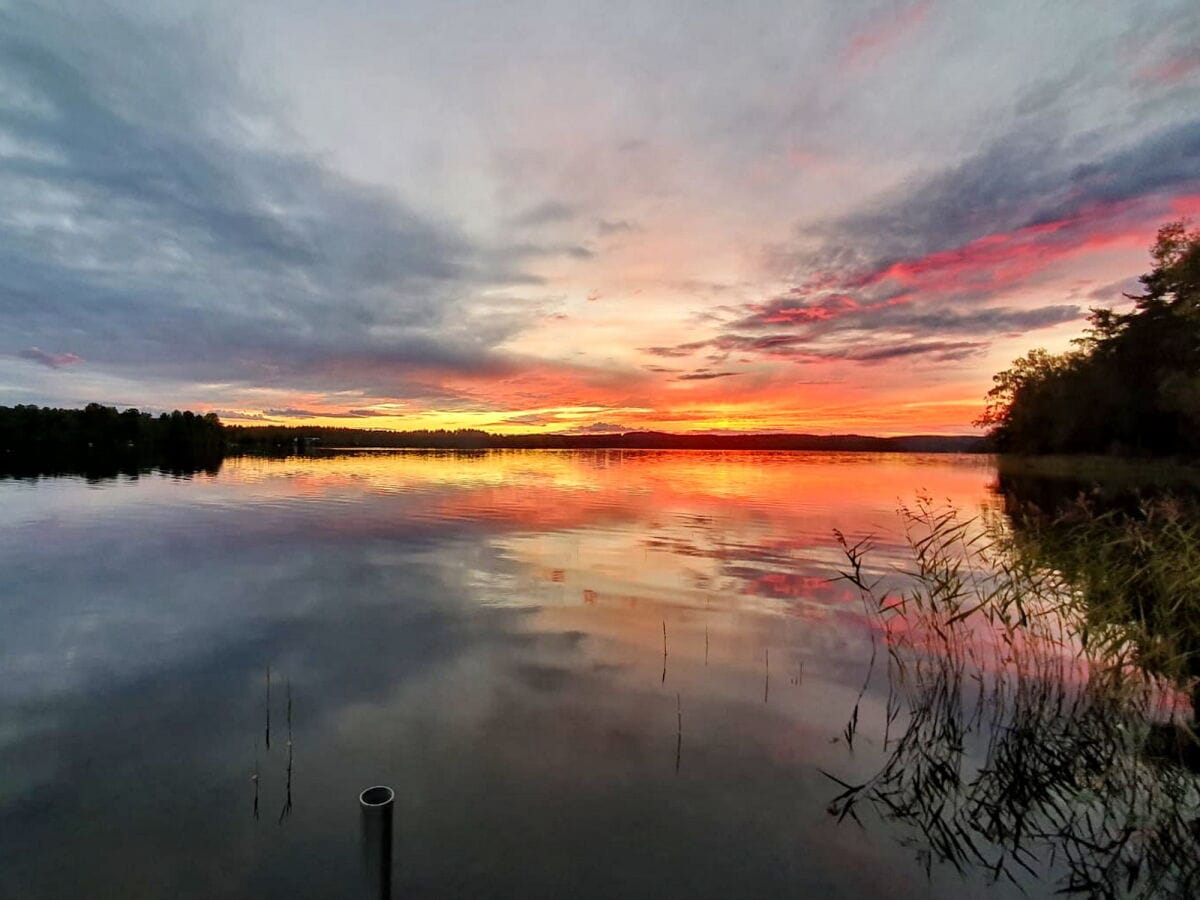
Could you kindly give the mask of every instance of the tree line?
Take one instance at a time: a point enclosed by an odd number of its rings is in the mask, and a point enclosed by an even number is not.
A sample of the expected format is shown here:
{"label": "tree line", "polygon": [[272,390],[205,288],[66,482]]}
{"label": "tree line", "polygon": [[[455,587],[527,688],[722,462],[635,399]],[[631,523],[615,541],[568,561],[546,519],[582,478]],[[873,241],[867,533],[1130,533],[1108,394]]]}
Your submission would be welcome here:
{"label": "tree line", "polygon": [[0,470],[17,474],[46,474],[77,471],[100,476],[122,472],[136,473],[140,468],[155,466],[184,472],[208,469],[218,464],[226,449],[224,428],[216,415],[177,410],[156,416],[134,409],[120,410],[93,402],[82,409],[39,407],[34,405],[0,406]]}
{"label": "tree line", "polygon": [[669,449],[906,452],[971,452],[983,448],[976,437],[924,435],[883,437],[857,435],[767,434],[675,434],[650,431],[600,434],[496,434],[477,429],[399,431],[320,426],[224,425],[216,414],[176,411],[155,416],[135,409],[124,410],[93,403],[80,410],[21,405],[0,408],[0,473],[35,474],[81,472],[101,477],[156,467],[183,472],[213,469],[228,454],[289,454],[323,448],[400,448],[456,450],[520,449]]}
{"label": "tree line", "polygon": [[473,450],[496,449],[668,449],[852,451],[881,452],[972,452],[982,449],[982,440],[971,436],[920,435],[896,437],[878,437],[848,434],[839,435],[787,434],[677,434],[648,431],[599,434],[496,434],[477,429],[397,431],[317,426],[225,426],[229,447],[237,452],[286,452],[317,447],[340,448],[411,448]]}
{"label": "tree line", "polygon": [[1078,453],[1193,457],[1200,453],[1200,230],[1191,229],[1185,220],[1162,225],[1150,250],[1154,268],[1140,278],[1142,293],[1128,296],[1135,304],[1124,314],[1105,308],[1091,309],[1085,336],[1074,341],[1074,349],[1059,355],[1035,349],[994,377],[985,412],[976,423],[988,428],[997,450],[1029,454]]}

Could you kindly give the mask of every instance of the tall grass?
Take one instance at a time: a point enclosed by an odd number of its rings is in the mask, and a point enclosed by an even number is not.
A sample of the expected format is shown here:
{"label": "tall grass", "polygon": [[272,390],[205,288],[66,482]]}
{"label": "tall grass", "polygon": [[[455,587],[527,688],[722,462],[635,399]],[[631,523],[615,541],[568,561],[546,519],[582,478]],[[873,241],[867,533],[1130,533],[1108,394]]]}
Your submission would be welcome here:
{"label": "tall grass", "polygon": [[[1011,527],[1002,519],[972,519],[923,498],[902,510],[911,562],[897,591],[870,568],[871,543],[852,543],[839,534],[847,564],[842,576],[858,588],[887,650],[888,696],[883,720],[883,762],[865,782],[833,778],[842,788],[829,804],[832,815],[861,822],[867,809],[898,825],[928,867],[938,860],[963,871],[974,866],[1026,886],[1053,876],[1063,891],[1097,897],[1200,896],[1200,783],[1183,750],[1196,739],[1178,689],[1186,686],[1193,647],[1159,629],[1199,608],[1188,591],[1200,583],[1200,561],[1193,555],[1200,532],[1179,517],[1117,523],[1094,517],[1056,523],[1053,546],[1041,531]],[[844,734],[851,745],[859,722],[860,693]]]}
{"label": "tall grass", "polygon": [[1079,637],[1113,660],[1132,663],[1148,671],[1183,680],[1200,675],[1200,521],[1191,505],[1170,497],[1139,502],[1133,510],[1113,509],[1099,513],[1083,498],[1051,520],[1033,510],[1017,513],[1014,551],[1040,566],[1061,572],[1084,600]]}

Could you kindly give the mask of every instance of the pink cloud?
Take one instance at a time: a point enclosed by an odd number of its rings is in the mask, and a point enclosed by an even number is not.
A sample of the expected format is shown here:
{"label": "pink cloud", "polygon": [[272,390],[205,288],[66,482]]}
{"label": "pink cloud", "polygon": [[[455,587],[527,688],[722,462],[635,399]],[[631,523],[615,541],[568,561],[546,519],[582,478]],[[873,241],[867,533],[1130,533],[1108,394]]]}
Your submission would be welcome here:
{"label": "pink cloud", "polygon": [[1137,70],[1136,76],[1139,81],[1161,84],[1174,84],[1184,80],[1200,71],[1200,51],[1192,51],[1188,53],[1179,53],[1172,56],[1163,61],[1146,65]]}
{"label": "pink cloud", "polygon": [[1097,204],[1068,217],[983,237],[955,248],[899,261],[851,280],[849,287],[861,289],[889,281],[920,290],[923,295],[967,289],[996,292],[1019,285],[1063,259],[1115,245],[1142,246],[1153,232],[1154,224],[1166,216],[1189,215],[1200,203],[1200,196],[1186,195],[1165,200],[1161,197]]}
{"label": "pink cloud", "polygon": [[888,53],[927,18],[932,4],[929,0],[922,0],[890,15],[873,19],[853,33],[842,54],[842,62],[849,67],[856,67],[875,61]]}
{"label": "pink cloud", "polygon": [[50,368],[59,369],[82,361],[82,357],[76,354],[67,352],[57,353],[43,350],[37,347],[32,347],[17,353],[18,357],[35,362]]}

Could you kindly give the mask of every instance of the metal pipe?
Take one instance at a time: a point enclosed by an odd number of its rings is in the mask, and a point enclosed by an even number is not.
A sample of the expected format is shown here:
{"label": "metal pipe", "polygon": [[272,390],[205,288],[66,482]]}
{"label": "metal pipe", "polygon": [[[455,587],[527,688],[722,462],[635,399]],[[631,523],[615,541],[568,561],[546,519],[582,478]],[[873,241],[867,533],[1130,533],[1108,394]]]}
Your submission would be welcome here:
{"label": "metal pipe", "polygon": [[392,859],[394,791],[388,786],[372,786],[361,792],[359,798],[361,810],[363,865],[365,896],[375,900],[390,900]]}

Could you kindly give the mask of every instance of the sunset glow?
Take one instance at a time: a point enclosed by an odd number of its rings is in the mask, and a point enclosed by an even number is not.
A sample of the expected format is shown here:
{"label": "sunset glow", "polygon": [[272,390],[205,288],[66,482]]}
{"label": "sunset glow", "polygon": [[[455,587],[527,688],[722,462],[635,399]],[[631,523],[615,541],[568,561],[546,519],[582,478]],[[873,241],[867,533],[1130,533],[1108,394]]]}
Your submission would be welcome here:
{"label": "sunset glow", "polygon": [[182,0],[164,4],[117,2],[78,9],[0,4],[0,402],[215,411],[229,424],[305,424],[386,429],[479,428],[494,432],[734,431],[970,434],[992,374],[1032,347],[1066,350],[1092,306],[1127,307],[1158,224],[1200,212],[1200,64],[1190,3],[1118,4],[1102,14],[1052,1],[1029,8],[939,2],[595,5],[226,3]]}

